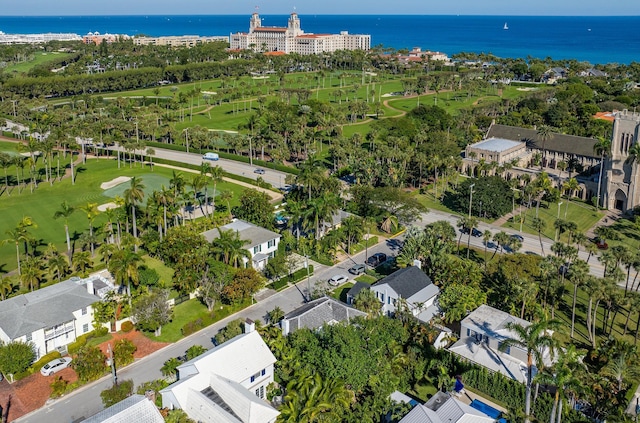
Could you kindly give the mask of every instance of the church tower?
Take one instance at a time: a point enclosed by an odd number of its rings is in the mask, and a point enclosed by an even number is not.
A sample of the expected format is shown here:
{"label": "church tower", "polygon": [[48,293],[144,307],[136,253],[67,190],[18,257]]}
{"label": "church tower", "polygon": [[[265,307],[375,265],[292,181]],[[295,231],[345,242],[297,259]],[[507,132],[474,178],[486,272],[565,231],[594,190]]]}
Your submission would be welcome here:
{"label": "church tower", "polygon": [[614,209],[624,212],[629,212],[636,206],[640,205],[640,180],[639,176],[640,157],[635,157],[633,162],[630,158],[630,149],[639,141],[640,125],[640,114],[624,110],[615,113],[615,117],[611,142],[611,150],[605,159],[603,181],[603,206],[608,209]]}

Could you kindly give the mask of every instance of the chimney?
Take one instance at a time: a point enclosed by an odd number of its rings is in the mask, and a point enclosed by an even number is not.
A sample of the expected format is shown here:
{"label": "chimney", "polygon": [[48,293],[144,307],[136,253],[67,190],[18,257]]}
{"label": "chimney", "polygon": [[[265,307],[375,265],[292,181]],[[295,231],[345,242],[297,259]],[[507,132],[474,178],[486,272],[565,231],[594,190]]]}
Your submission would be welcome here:
{"label": "chimney", "polygon": [[245,334],[248,333],[255,331],[255,323],[251,319],[247,318],[244,324],[244,332]]}
{"label": "chimney", "polygon": [[421,260],[417,259],[416,258],[413,262],[413,266],[417,267],[417,268],[421,269]]}
{"label": "chimney", "polygon": [[156,392],[153,390],[146,390],[144,396],[150,401],[155,404],[156,398]]}
{"label": "chimney", "polygon": [[87,290],[89,294],[94,295],[95,295],[93,283],[93,281],[92,279],[88,279],[86,283]]}

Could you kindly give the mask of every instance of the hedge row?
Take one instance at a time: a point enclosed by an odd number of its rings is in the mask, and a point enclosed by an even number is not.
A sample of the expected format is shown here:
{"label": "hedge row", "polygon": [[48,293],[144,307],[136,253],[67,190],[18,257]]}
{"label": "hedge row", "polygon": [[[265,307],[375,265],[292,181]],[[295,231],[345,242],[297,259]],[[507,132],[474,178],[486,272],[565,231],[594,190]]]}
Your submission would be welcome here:
{"label": "hedge row", "polygon": [[80,336],[72,343],[67,346],[67,350],[69,354],[74,354],[78,352],[81,348],[85,346],[90,339],[103,336],[109,332],[107,328],[101,327],[92,331]]}
{"label": "hedge row", "polygon": [[[290,173],[296,175],[300,173],[299,169],[272,162],[268,162],[258,159],[253,159],[252,163],[255,165],[276,170],[287,173]],[[150,147],[166,149],[176,151],[186,152],[186,147],[178,144],[171,144],[156,142],[147,142],[146,145]],[[251,161],[249,157],[218,151],[217,154],[221,158],[246,163],[251,163]],[[203,154],[212,150],[208,149],[199,149],[191,148],[190,153],[198,152],[199,154]]]}

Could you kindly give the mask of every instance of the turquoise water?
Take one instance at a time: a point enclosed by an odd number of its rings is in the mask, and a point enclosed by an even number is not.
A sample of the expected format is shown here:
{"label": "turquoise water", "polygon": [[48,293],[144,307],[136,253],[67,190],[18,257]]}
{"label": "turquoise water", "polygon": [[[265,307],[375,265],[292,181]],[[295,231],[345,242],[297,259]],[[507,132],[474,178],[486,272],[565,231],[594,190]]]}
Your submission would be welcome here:
{"label": "turquoise water", "polygon": [[[351,33],[372,34],[372,46],[382,45],[399,49],[419,46],[425,49],[441,51],[451,55],[462,52],[490,53],[500,57],[538,58],[573,59],[594,63],[628,63],[640,60],[640,38],[637,34],[637,29],[640,25],[640,16],[595,17],[500,16],[360,15],[300,15],[302,29],[308,33],[337,33],[345,30]],[[6,33],[71,32],[83,35],[90,31],[126,34],[169,35],[227,35],[248,30],[249,19],[248,15],[84,16],[0,17],[0,30]],[[287,15],[261,15],[264,26],[286,26]],[[507,22],[509,30],[502,29]]]}
{"label": "turquoise water", "polygon": [[[498,419],[502,413],[498,410],[481,401],[475,399],[471,402],[470,406],[475,409],[485,414],[494,419]],[[506,423],[506,420],[500,418],[499,423]]]}

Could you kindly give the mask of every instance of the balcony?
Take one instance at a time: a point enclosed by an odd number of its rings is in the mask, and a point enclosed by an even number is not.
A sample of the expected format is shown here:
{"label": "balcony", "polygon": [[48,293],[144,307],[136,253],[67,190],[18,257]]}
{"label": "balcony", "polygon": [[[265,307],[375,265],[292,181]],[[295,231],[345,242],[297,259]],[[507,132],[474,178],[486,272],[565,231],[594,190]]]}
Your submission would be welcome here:
{"label": "balcony", "polygon": [[59,325],[55,327],[51,328],[45,330],[45,341],[49,340],[73,331],[75,330],[74,325],[72,322],[63,325]]}

